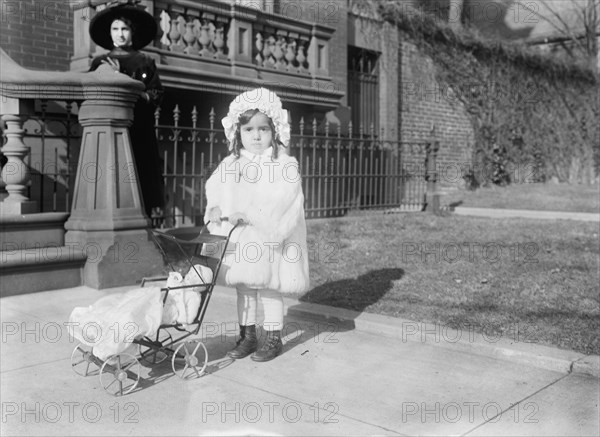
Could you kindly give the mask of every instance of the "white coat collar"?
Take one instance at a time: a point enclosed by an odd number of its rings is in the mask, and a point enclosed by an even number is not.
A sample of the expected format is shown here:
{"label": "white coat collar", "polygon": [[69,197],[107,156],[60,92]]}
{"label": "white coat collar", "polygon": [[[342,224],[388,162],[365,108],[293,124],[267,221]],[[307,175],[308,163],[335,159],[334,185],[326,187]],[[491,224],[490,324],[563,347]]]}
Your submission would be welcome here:
{"label": "white coat collar", "polygon": [[273,149],[274,148],[270,147],[263,151],[262,153],[258,154],[253,153],[244,148],[240,149],[240,154],[251,161],[259,162],[266,160],[271,160],[272,158]]}

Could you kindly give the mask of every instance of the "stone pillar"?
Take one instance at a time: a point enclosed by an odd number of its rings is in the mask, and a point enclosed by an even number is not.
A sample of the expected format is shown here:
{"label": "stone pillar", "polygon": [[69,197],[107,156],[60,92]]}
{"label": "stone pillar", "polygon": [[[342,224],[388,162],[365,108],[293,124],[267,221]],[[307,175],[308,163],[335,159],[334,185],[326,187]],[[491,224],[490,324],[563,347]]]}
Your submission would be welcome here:
{"label": "stone pillar", "polygon": [[439,141],[434,138],[427,142],[426,151],[426,174],[427,188],[425,199],[426,207],[426,211],[436,214],[440,214],[440,194],[437,189],[437,181],[438,177],[437,164],[437,157],[439,150]]}
{"label": "stone pillar", "polygon": [[65,244],[85,251],[89,257],[84,269],[84,284],[98,289],[135,283],[143,277],[159,274],[163,264],[162,259],[149,234],[150,223],[144,212],[128,128],[132,119],[135,94],[128,100],[85,100],[80,109],[79,119],[83,129],[81,149],[75,183],[71,216],[65,224]]}
{"label": "stone pillar", "polygon": [[23,142],[24,131],[23,124],[33,112],[33,101],[10,98],[2,98],[0,112],[3,121],[6,125],[5,134],[8,140],[1,150],[8,160],[1,170],[1,177],[8,194],[1,203],[0,216],[28,214],[38,212],[38,203],[30,200],[26,195],[27,185],[30,180],[30,171],[24,160],[31,150]]}

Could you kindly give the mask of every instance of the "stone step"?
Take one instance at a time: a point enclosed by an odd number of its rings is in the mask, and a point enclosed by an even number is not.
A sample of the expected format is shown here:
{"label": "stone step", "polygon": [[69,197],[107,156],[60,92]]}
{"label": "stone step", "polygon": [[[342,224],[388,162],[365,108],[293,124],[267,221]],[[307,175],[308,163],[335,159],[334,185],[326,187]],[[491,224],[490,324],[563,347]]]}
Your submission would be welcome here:
{"label": "stone step", "polygon": [[65,231],[64,226],[69,214],[60,212],[53,212],[51,213],[39,213],[16,215],[0,216],[0,250],[5,251],[11,251],[28,249],[32,248],[55,247],[63,246]]}
{"label": "stone step", "polygon": [[0,297],[57,289],[74,287],[82,285],[83,270],[87,257],[87,253],[78,246],[54,246],[7,250],[0,251]]}

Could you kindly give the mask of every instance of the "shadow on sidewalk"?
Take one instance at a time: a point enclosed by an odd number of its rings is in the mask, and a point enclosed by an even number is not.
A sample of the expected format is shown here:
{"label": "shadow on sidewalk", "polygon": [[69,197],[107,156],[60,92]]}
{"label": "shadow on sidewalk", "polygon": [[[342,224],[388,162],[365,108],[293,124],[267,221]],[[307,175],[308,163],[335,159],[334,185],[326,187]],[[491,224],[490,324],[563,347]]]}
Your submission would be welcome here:
{"label": "shadow on sidewalk", "polygon": [[[400,280],[405,274],[404,270],[399,268],[387,268],[370,271],[354,279],[346,279],[328,282],[312,289],[299,299],[300,303],[287,309],[290,316],[313,319],[307,330],[299,326],[294,330],[292,326],[296,323],[288,317],[284,324],[288,329],[283,333],[288,339],[284,347],[284,353],[311,340],[324,342],[333,341],[335,333],[355,330],[355,323],[353,319],[359,316],[365,309],[379,301],[394,285],[394,281]],[[323,310],[316,312],[312,304],[327,305]]]}
{"label": "shadow on sidewalk", "polygon": [[[293,351],[302,355],[314,351],[314,347],[338,342],[337,333],[355,330],[354,318],[361,314],[365,309],[379,301],[385,294],[393,288],[394,282],[405,276],[404,270],[397,268],[386,268],[370,271],[353,279],[346,279],[328,282],[311,290],[301,298],[299,303],[288,308],[288,314],[284,319],[282,334],[284,342],[283,355]],[[235,347],[235,343],[239,336],[238,323],[230,322],[205,320],[203,328],[196,338],[203,342],[209,354],[208,364],[202,377],[216,373],[236,362],[226,356],[227,352]],[[148,379],[142,383],[140,388],[145,388],[177,376],[172,372],[170,361],[152,368]],[[260,348],[266,339],[266,332],[262,326],[258,326],[257,333]],[[324,313],[315,312],[312,304],[329,305]],[[199,350],[198,358],[203,357]],[[193,379],[198,377],[194,375],[189,376]]]}

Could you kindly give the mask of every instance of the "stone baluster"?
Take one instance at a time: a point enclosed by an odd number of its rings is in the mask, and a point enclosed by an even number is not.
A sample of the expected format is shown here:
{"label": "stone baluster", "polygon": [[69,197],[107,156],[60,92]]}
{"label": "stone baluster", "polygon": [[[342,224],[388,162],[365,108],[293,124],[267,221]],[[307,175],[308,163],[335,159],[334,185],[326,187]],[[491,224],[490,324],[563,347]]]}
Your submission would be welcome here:
{"label": "stone baluster", "polygon": [[160,14],[160,18],[159,25],[162,32],[162,36],[160,42],[163,48],[168,48],[171,44],[170,40],[168,36],[170,34],[171,26],[171,19],[168,13],[163,10]]}
{"label": "stone baluster", "polygon": [[201,49],[201,47],[199,41],[201,30],[202,23],[199,17],[195,17],[193,21],[193,31],[195,39],[194,41],[193,48],[194,48],[193,53],[194,55],[198,55]]}
{"label": "stone baluster", "polygon": [[183,37],[182,39],[183,28],[185,24],[185,20],[179,13],[175,12],[171,12],[170,31],[169,36],[170,44],[169,49],[174,52],[183,52],[184,48]]}
{"label": "stone baluster", "polygon": [[216,16],[212,13],[204,12],[201,17],[205,20],[208,42],[206,48],[205,56],[213,56],[215,52],[214,42],[216,37],[216,29],[215,22]]}
{"label": "stone baluster", "polygon": [[227,27],[229,23],[229,18],[224,16],[217,16],[215,21],[216,25],[215,38],[214,42],[214,46],[216,50],[216,55],[218,58],[225,59],[227,58],[226,51],[229,52],[228,48],[227,39]]}
{"label": "stone baluster", "polygon": [[213,44],[216,50],[216,52],[215,56],[221,58],[225,57],[224,50],[225,45],[224,30],[224,25],[220,23],[219,27],[216,28],[215,33],[215,38]]}
{"label": "stone baluster", "polygon": [[296,58],[299,68],[301,72],[306,72],[308,69],[306,51],[306,46],[308,42],[308,37],[300,36],[298,44],[297,54]]}
{"label": "stone baluster", "polygon": [[263,65],[263,53],[262,55],[264,45],[263,42],[263,37],[261,33],[262,32],[257,32],[255,36],[255,45],[257,53],[254,59],[258,65]]}
{"label": "stone baluster", "polygon": [[209,24],[207,19],[203,17],[199,35],[198,40],[201,47],[199,54],[202,56],[207,56],[211,55],[211,51],[209,50],[209,46],[211,43],[211,39],[209,34],[210,28]]}
{"label": "stone baluster", "polygon": [[263,58],[263,66],[273,66],[274,64],[272,57],[275,45],[275,39],[273,35],[271,35],[264,41],[263,54],[262,52]]}
{"label": "stone baluster", "polygon": [[275,60],[275,67],[279,69],[280,68],[285,68],[284,53],[286,44],[284,36],[281,33],[281,31],[277,31],[277,36],[273,52],[273,56]]}
{"label": "stone baluster", "polygon": [[197,52],[194,48],[194,44],[196,40],[196,36],[194,33],[194,21],[192,16],[188,16],[185,25],[185,32],[183,36],[183,39],[186,45],[186,46],[183,50],[185,54],[194,54]]}
{"label": "stone baluster", "polygon": [[288,37],[286,53],[285,54],[285,58],[287,62],[287,70],[289,71],[295,68],[296,64],[296,60],[297,46],[296,42],[297,34],[292,34]]}
{"label": "stone baluster", "polygon": [[208,21],[208,34],[210,42],[209,41],[208,49],[210,53],[210,55],[214,57],[215,51],[214,43],[216,35],[216,27],[214,23],[214,15],[211,14],[211,18]]}
{"label": "stone baluster", "polygon": [[31,200],[26,196],[27,186],[30,180],[30,172],[25,160],[30,151],[23,141],[24,130],[22,125],[33,113],[33,101],[8,98],[0,101],[0,112],[2,116],[2,120],[6,125],[5,133],[7,140],[1,151],[8,160],[2,169],[1,176],[8,194],[2,203],[1,215],[17,215],[38,212],[37,202]]}

